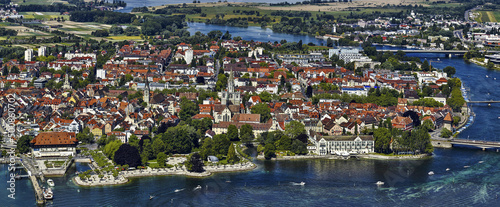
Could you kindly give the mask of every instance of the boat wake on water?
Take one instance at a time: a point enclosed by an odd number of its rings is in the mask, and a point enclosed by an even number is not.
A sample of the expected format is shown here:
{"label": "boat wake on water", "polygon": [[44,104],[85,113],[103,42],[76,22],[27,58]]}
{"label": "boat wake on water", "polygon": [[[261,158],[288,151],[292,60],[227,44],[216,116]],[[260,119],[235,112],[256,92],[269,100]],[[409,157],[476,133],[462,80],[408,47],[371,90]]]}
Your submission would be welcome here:
{"label": "boat wake on water", "polygon": [[177,189],[173,192],[179,192],[185,190],[184,188],[180,189]]}
{"label": "boat wake on water", "polygon": [[297,182],[289,182],[293,185],[298,185],[302,186],[305,185],[305,182],[295,183]]}

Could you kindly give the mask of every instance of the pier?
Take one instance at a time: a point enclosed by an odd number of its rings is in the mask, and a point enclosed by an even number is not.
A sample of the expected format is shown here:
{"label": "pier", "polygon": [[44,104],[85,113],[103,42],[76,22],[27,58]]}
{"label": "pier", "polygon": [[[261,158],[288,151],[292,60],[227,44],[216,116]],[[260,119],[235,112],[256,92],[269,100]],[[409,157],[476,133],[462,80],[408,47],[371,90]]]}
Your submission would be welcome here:
{"label": "pier", "polygon": [[45,203],[45,198],[44,198],[42,190],[35,176],[33,175],[29,176],[29,177],[33,185],[36,197],[36,203],[40,205]]}

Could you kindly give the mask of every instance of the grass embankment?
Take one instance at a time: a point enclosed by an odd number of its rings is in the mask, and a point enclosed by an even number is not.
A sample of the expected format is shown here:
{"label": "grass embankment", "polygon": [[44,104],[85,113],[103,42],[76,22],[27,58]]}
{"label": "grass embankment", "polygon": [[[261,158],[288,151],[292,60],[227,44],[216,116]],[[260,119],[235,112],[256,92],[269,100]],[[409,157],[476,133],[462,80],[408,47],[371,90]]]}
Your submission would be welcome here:
{"label": "grass embankment", "polygon": [[500,11],[475,11],[480,14],[479,15],[476,19],[476,21],[481,22],[498,22],[499,19],[500,21]]}

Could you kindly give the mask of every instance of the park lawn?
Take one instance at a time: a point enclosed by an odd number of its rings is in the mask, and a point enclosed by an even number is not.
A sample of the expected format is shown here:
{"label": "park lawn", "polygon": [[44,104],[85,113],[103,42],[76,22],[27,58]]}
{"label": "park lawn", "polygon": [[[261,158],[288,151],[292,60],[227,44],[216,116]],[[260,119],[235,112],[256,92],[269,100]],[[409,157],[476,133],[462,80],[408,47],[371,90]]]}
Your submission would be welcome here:
{"label": "park lawn", "polygon": [[142,38],[139,36],[109,36],[106,38],[110,39],[115,40],[139,40]]}
{"label": "park lawn", "polygon": [[7,38],[8,37],[2,36],[0,36],[0,40],[6,40]]}

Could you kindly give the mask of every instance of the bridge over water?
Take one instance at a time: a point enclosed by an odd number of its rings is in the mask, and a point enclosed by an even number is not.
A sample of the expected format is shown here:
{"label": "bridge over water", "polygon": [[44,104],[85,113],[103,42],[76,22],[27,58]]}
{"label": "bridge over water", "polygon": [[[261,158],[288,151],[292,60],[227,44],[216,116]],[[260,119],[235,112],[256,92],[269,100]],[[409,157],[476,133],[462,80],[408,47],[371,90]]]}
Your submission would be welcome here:
{"label": "bridge over water", "polygon": [[500,149],[500,142],[498,141],[484,141],[476,140],[460,139],[456,139],[456,138],[450,140],[451,145],[454,146],[458,145],[459,146],[464,146],[475,147],[483,149],[483,150],[488,149],[492,149],[496,148],[497,150]]}

